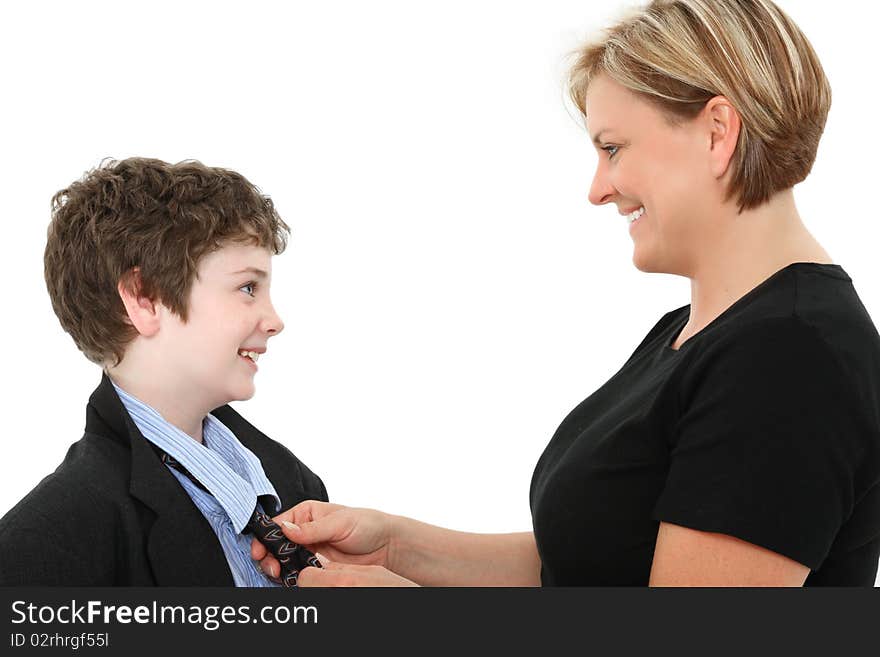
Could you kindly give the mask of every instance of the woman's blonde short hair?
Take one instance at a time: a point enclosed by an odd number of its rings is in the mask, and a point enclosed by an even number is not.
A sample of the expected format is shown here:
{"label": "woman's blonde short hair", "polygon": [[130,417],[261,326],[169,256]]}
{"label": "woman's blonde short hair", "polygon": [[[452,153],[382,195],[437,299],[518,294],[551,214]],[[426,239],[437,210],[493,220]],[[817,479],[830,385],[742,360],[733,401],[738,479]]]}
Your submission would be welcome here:
{"label": "woman's blonde short hair", "polygon": [[736,149],[731,161],[732,177],[725,200],[737,197],[740,211],[761,205],[775,194],[804,180],[812,168],[831,103],[831,88],[813,47],[795,23],[770,0],[657,0],[633,12],[577,50],[568,85],[571,98],[585,117],[585,94],[592,78],[601,72],[659,108],[673,127],[696,117],[709,99],[722,94],[734,105],[742,121]]}

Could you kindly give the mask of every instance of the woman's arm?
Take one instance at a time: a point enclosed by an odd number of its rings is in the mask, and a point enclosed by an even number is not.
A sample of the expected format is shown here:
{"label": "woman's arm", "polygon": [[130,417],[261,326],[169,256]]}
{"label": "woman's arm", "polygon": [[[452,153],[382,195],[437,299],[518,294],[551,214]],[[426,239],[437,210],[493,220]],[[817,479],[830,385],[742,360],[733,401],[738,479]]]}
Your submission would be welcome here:
{"label": "woman's arm", "polygon": [[[275,518],[288,538],[318,553],[331,562],[324,571],[305,569],[300,575],[300,585],[332,586],[337,585],[392,586],[405,584],[405,580],[424,586],[540,586],[540,563],[533,533],[481,534],[453,531],[414,520],[369,509],[353,508],[310,500],[301,503]],[[264,571],[277,576],[280,566],[257,540],[252,543],[252,558],[260,560]]]}
{"label": "woman's arm", "polygon": [[393,516],[388,569],[423,586],[540,586],[540,563],[533,533],[483,534],[462,532],[446,529],[401,516]]}

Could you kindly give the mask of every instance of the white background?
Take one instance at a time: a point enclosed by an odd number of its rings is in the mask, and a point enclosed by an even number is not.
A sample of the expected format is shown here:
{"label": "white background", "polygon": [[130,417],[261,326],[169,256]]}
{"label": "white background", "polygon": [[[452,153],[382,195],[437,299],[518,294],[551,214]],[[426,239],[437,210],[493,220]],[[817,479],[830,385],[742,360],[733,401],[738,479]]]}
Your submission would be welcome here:
{"label": "white background", "polygon": [[[2,249],[4,374],[1,381],[4,419],[0,468],[0,515],[57,466],[83,429],[85,402],[101,376],[60,329],[44,287],[42,261],[51,195],[107,157],[150,156],[173,162],[189,158],[238,170],[272,197],[293,231],[289,249],[274,261],[273,297],[287,327],[260,362],[255,398],[233,406],[268,434],[286,445],[324,479],[332,501],[380,509],[463,530],[493,532],[530,530],[528,488],[535,463],[563,415],[615,373],[662,313],[690,302],[687,278],[642,273],[632,265],[632,241],[615,207],[591,207],[586,196],[596,163],[595,150],[564,104],[565,55],[625,6],[612,1],[446,2],[149,3],[7,3],[0,12],[2,71]],[[828,4],[785,0],[779,3],[811,38],[833,87],[833,106],[812,175],[795,192],[804,223],[851,276],[868,312],[880,319],[874,157],[878,150],[872,45],[880,9],[854,0]]]}

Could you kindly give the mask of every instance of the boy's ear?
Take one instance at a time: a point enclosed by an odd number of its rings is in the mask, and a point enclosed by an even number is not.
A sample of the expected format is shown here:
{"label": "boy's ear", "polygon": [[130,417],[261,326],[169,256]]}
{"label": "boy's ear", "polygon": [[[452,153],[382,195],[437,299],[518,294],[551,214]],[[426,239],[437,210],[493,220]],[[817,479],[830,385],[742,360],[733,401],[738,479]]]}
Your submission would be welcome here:
{"label": "boy's ear", "polygon": [[119,281],[117,289],[126,310],[130,322],[141,335],[148,337],[157,334],[160,324],[159,308],[157,303],[147,297],[141,295],[142,286],[139,267],[135,267],[131,270]]}

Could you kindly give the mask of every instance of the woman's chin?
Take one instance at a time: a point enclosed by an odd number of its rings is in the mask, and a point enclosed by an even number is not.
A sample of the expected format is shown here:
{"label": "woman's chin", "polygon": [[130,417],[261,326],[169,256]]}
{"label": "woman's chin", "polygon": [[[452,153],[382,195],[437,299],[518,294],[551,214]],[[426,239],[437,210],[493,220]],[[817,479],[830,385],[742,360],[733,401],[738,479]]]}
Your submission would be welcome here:
{"label": "woman's chin", "polygon": [[651,266],[651,261],[648,254],[644,253],[644,249],[640,249],[637,244],[634,249],[632,260],[635,267],[642,272],[649,273],[652,271]]}
{"label": "woman's chin", "polygon": [[643,248],[636,246],[632,258],[633,265],[640,271],[647,273],[667,273],[667,269],[664,268],[660,262]]}

